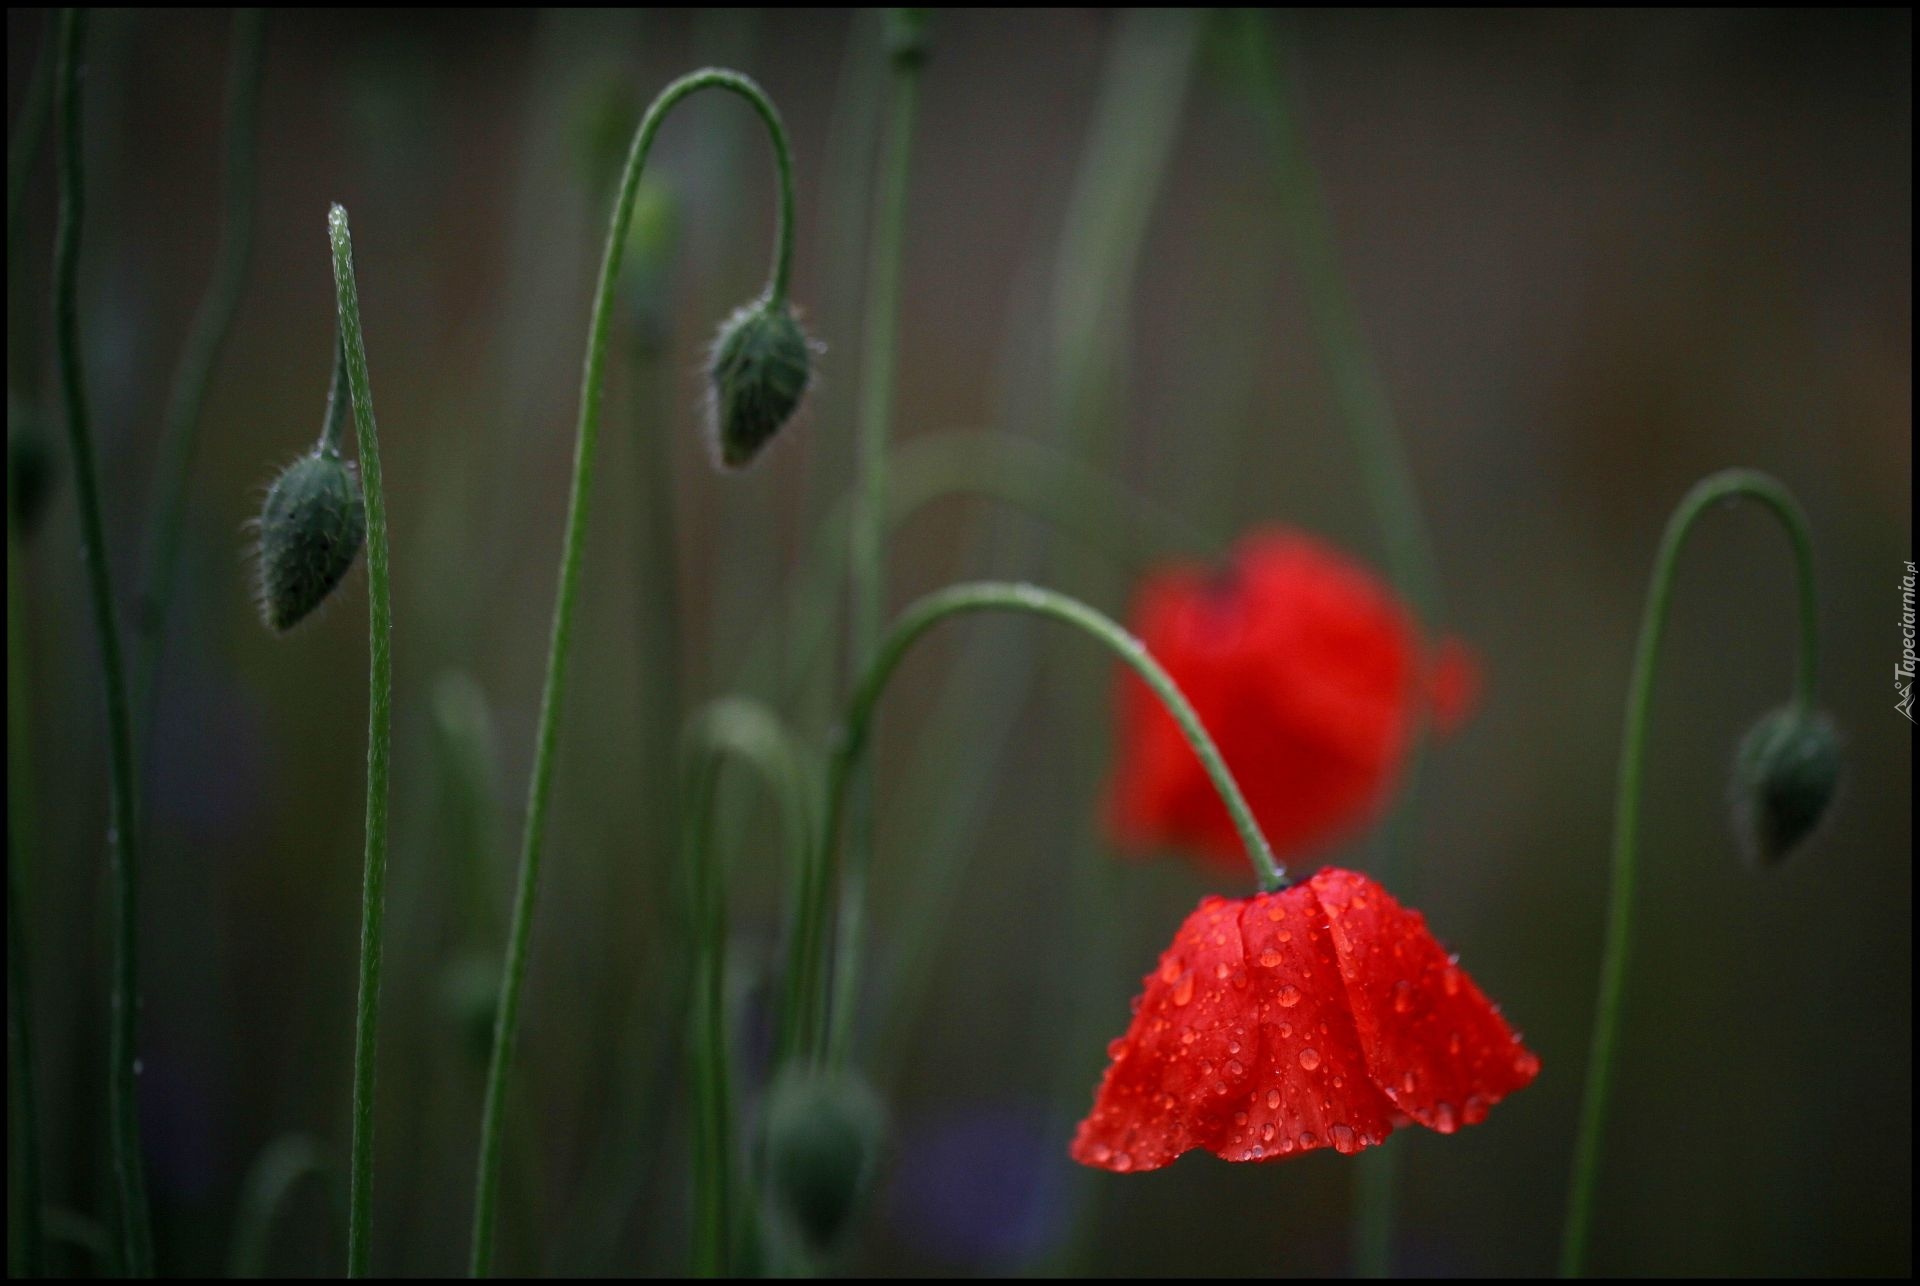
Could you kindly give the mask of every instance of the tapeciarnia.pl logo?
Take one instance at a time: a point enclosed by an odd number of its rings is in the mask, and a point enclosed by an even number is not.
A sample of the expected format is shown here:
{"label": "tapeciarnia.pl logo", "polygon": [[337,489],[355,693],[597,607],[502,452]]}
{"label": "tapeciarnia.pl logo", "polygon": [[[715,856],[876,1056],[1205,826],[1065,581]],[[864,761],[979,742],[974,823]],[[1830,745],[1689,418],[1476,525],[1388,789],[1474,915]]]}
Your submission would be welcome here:
{"label": "tapeciarnia.pl logo", "polygon": [[1916,627],[1915,604],[1916,566],[1911,560],[1904,564],[1906,572],[1901,581],[1902,608],[1900,622],[1903,647],[1901,658],[1895,668],[1895,685],[1898,696],[1896,710],[1915,723],[1913,708],[1913,682],[1916,671]]}

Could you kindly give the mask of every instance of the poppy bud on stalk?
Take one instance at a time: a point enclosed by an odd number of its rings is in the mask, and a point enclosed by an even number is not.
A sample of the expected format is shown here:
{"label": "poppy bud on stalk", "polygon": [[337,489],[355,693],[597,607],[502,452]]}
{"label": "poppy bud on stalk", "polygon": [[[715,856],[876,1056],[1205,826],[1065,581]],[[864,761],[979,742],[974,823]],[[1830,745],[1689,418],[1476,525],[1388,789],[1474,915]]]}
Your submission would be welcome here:
{"label": "poppy bud on stalk", "polygon": [[1816,829],[1835,795],[1840,767],[1839,741],[1833,725],[1824,714],[1788,705],[1764,715],[1745,736],[1737,752],[1732,775],[1732,797],[1736,826],[1747,860],[1756,867],[1772,867],[1786,857]]}
{"label": "poppy bud on stalk", "polygon": [[872,1090],[861,1080],[850,1075],[795,1068],[782,1073],[768,1094],[764,1119],[765,1190],[772,1217],[814,1252],[830,1249],[846,1231],[873,1178],[884,1129],[884,1110]]}
{"label": "poppy bud on stalk", "polygon": [[807,336],[787,304],[763,298],[736,311],[721,328],[713,346],[710,364],[709,424],[715,461],[723,468],[736,469],[745,466],[793,415],[810,384],[811,353]]}
{"label": "poppy bud on stalk", "polygon": [[323,446],[292,463],[271,486],[258,525],[258,599],[263,621],[274,633],[286,632],[318,607],[347,574],[364,540],[366,523],[362,490],[353,469],[334,451]]}

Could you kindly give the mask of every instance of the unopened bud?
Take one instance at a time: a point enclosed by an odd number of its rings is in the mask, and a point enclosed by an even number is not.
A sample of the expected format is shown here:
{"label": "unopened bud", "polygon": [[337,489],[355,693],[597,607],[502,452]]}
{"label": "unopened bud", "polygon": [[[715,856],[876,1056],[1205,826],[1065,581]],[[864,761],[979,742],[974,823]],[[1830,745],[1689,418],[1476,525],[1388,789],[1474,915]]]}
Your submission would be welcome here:
{"label": "unopened bud", "polygon": [[363,494],[353,468],[336,453],[323,448],[298,459],[283,472],[269,490],[258,526],[258,601],[264,623],[275,633],[288,631],[323,602],[349,571],[366,535]]}
{"label": "unopened bud", "polygon": [[1760,719],[1742,740],[1733,768],[1732,797],[1736,827],[1749,862],[1757,867],[1769,867],[1783,860],[1818,827],[1836,792],[1840,768],[1839,736],[1827,716],[1794,705],[1774,710]]}
{"label": "unopened bud", "polygon": [[713,347],[710,363],[709,425],[716,462],[723,468],[739,468],[747,464],[793,415],[810,384],[811,358],[809,341],[789,306],[763,298],[736,311],[723,325]]}
{"label": "unopened bud", "polygon": [[777,1077],[765,1103],[764,1130],[765,1192],[770,1215],[785,1234],[794,1235],[812,1252],[829,1250],[848,1229],[872,1182],[884,1132],[884,1109],[866,1082],[847,1074],[792,1067]]}

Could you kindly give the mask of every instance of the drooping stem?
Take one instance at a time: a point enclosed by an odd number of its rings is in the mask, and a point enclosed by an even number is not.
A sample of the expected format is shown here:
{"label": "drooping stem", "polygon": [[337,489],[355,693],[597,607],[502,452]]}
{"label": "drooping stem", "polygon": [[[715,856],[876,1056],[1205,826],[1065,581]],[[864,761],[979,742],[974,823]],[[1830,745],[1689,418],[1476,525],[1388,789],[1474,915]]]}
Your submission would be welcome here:
{"label": "drooping stem", "polygon": [[[737,759],[754,770],[780,807],[791,871],[789,878],[792,906],[809,879],[812,838],[808,810],[809,780],[802,757],[781,721],[761,704],[741,698],[723,698],[703,709],[689,727],[686,751],[688,764],[683,821],[683,856],[691,905],[694,971],[690,1040],[694,1119],[693,1273],[700,1276],[727,1276],[733,1269],[731,1256],[736,1225],[731,1060],[726,1011],[726,875],[711,843],[712,809],[720,771],[726,760]],[[794,1026],[792,970],[780,1016],[781,1030],[775,1065],[787,1055]]]}
{"label": "drooping stem", "polygon": [[474,1276],[486,1275],[491,1263],[504,1109],[529,946],[566,675],[566,667],[583,554],[599,422],[605,359],[616,285],[626,248],[628,227],[645,161],[665,117],[680,100],[703,88],[726,89],[746,99],[769,129],[778,172],[779,210],[774,260],[766,295],[775,305],[785,302],[791,270],[794,204],[790,149],[777,109],[755,82],[735,72],[707,68],[674,81],[652,102],[637,128],[626,161],[607,236],[594,300],[584,365],[569,502],[517,878],[480,1131],[470,1269]]}
{"label": "drooping stem", "polygon": [[[877,703],[886,683],[912,645],[934,625],[956,614],[988,610],[1026,613],[1068,624],[1095,638],[1131,667],[1162,702],[1206,771],[1233,820],[1261,889],[1276,890],[1288,881],[1210,734],[1172,678],[1136,638],[1103,614],[1069,596],[1028,584],[972,581],[931,593],[907,608],[896,621],[853,694],[828,768],[827,803],[819,858],[813,866],[815,885],[804,902],[811,913],[803,931],[816,956],[815,978],[825,971],[817,959],[823,942],[827,891],[835,876],[835,840],[848,781],[864,749]],[[844,1059],[846,1023],[834,1015],[829,1059],[837,1063]],[[832,962],[835,971],[858,966],[844,955]]]}
{"label": "drooping stem", "polygon": [[252,243],[254,191],[253,179],[265,20],[260,8],[236,11],[226,106],[226,153],[222,224],[215,270],[183,348],[162,423],[155,497],[149,533],[147,580],[139,601],[135,625],[138,638],[135,694],[144,729],[151,730],[159,667],[177,566],[178,550],[202,407],[213,369],[230,331],[243,286]]}
{"label": "drooping stem", "polygon": [[[889,429],[894,394],[902,250],[913,131],[924,52],[920,45],[925,16],[894,8],[885,14],[891,68],[884,153],[877,175],[864,316],[864,347],[857,436],[859,492],[850,545],[852,560],[851,662],[854,674],[867,664],[878,647],[885,608],[886,564],[884,550]],[[864,869],[874,838],[874,783],[871,772],[863,772],[852,782],[850,837],[856,869]],[[862,919],[857,911],[840,919],[843,949],[857,957]],[[840,976],[850,985],[858,976],[849,972]],[[850,890],[858,898],[857,882]]]}
{"label": "drooping stem", "polygon": [[1680,550],[1698,518],[1719,501],[1740,497],[1758,502],[1780,521],[1789,538],[1796,569],[1800,640],[1793,699],[1802,710],[1812,710],[1817,674],[1817,604],[1810,529],[1801,507],[1783,485],[1766,474],[1746,469],[1728,469],[1704,478],[1688,492],[1670,518],[1654,562],[1629,684],[1616,793],[1607,920],[1589,1063],[1575,1146],[1560,1263],[1562,1276],[1579,1276],[1584,1272],[1630,945],[1634,887],[1637,873],[1637,835],[1649,718],[1659,649],[1670,608],[1673,580]]}
{"label": "drooping stem", "polygon": [[334,204],[328,217],[341,346],[352,405],[365,510],[369,609],[369,714],[365,840],[358,1007],[356,1019],[348,1238],[348,1274],[365,1277],[368,1269],[373,1149],[373,1116],[387,855],[389,758],[391,731],[391,614],[388,536],[379,452],[346,210]]}
{"label": "drooping stem", "polygon": [[60,12],[57,84],[59,207],[54,274],[54,317],[59,375],[64,397],[87,588],[100,657],[108,739],[110,824],[108,834],[113,892],[113,954],[107,1082],[122,1271],[138,1278],[153,1275],[150,1220],[142,1164],[136,1097],[138,1014],[137,892],[138,842],[130,709],[104,535],[101,502],[86,402],[77,311],[78,269],[84,193],[80,71],[85,33],[85,11],[69,8]]}

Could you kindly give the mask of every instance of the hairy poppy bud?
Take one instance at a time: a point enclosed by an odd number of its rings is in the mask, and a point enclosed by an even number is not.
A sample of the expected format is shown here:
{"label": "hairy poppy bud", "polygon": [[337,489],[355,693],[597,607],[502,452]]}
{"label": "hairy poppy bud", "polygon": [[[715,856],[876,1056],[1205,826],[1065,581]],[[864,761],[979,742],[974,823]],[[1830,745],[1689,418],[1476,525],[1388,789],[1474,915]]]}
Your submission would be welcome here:
{"label": "hairy poppy bud", "polygon": [[354,470],[336,452],[323,448],[295,460],[270,487],[258,526],[259,604],[264,623],[277,634],[289,630],[321,604],[349,571],[365,537],[364,499]]}
{"label": "hairy poppy bud", "polygon": [[14,533],[24,539],[34,533],[51,489],[54,460],[37,418],[26,404],[18,402],[10,396],[8,402],[7,472],[9,516]]}
{"label": "hairy poppy bud", "polygon": [[810,344],[789,306],[764,298],[736,311],[723,325],[714,344],[710,362],[710,429],[715,460],[723,468],[739,468],[747,464],[792,416],[810,384]]}
{"label": "hairy poppy bud", "polygon": [[1841,766],[1837,732],[1825,715],[1795,706],[1778,708],[1762,717],[1744,737],[1735,759],[1732,782],[1736,827],[1749,862],[1757,867],[1774,866],[1801,844],[1820,823],[1834,796]]}
{"label": "hairy poppy bud", "polygon": [[765,1192],[773,1221],[807,1248],[817,1252],[831,1248],[845,1232],[872,1181],[884,1128],[884,1109],[864,1081],[846,1074],[792,1067],[777,1078],[765,1103],[764,1133]]}

